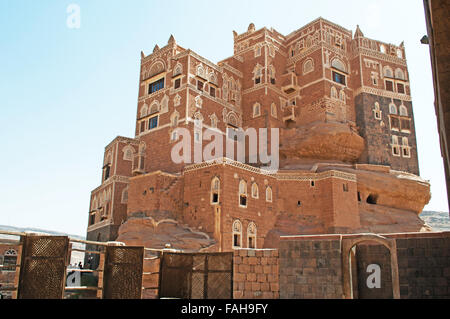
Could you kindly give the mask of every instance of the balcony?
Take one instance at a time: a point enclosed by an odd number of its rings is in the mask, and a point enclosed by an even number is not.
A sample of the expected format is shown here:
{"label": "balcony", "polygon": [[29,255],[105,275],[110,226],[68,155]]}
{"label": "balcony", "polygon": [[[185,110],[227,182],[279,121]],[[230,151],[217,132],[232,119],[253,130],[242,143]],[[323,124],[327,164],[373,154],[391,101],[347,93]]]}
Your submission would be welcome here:
{"label": "balcony", "polygon": [[290,72],[281,76],[282,90],[285,93],[289,95],[299,91],[299,87],[297,81],[297,77],[295,73],[294,72]]}

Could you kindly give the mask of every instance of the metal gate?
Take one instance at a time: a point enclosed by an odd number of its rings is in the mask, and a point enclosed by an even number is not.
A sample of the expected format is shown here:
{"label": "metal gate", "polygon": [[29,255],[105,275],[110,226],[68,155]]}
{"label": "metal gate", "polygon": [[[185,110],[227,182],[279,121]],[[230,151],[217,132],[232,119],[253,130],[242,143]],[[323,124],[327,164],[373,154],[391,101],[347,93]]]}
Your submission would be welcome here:
{"label": "metal gate", "polygon": [[103,283],[103,298],[108,299],[141,299],[142,287],[143,261],[144,247],[111,246],[106,247]]}
{"label": "metal gate", "polygon": [[160,298],[201,299],[232,299],[233,295],[233,253],[168,253],[164,252],[162,257],[160,283]]}
{"label": "metal gate", "polygon": [[67,261],[69,242],[69,238],[61,236],[22,236],[23,248],[18,290],[18,299],[62,299],[64,291],[66,267]]}

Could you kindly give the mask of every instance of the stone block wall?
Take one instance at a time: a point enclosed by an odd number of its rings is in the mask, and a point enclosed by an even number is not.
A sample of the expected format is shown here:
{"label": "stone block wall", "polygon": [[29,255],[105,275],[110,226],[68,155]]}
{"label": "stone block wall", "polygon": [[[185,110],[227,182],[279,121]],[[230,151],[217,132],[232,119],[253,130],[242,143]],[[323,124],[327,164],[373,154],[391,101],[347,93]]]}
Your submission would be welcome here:
{"label": "stone block wall", "polygon": [[280,298],[285,299],[305,299],[342,298],[342,278],[341,255],[341,244],[338,235],[337,238],[326,240],[280,240]]}
{"label": "stone block wall", "polygon": [[402,299],[442,298],[450,298],[450,233],[444,233],[447,237],[411,238],[397,238],[397,245],[398,263],[399,271],[400,293]]}
{"label": "stone block wall", "polygon": [[270,249],[240,249],[234,251],[233,270],[233,299],[277,299],[280,297],[279,274],[279,257],[278,250]]}
{"label": "stone block wall", "polygon": [[[389,249],[382,245],[373,245],[361,244],[356,246],[357,281],[357,286],[354,292],[355,298],[364,299],[389,299],[393,298],[392,281],[390,257]],[[374,264],[380,266],[380,273],[381,279],[380,288],[373,289],[369,289],[366,283],[368,278],[372,273],[372,271],[368,270],[368,266]]]}

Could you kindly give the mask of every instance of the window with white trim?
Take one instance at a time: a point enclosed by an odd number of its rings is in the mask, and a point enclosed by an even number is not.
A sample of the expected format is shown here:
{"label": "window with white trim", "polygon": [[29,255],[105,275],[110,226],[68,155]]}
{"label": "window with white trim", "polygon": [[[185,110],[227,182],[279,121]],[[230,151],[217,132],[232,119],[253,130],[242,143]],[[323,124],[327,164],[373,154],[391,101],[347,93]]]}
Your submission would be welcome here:
{"label": "window with white trim", "polygon": [[251,249],[256,249],[257,230],[256,226],[254,222],[250,222],[247,229],[247,247]]}
{"label": "window with white trim", "polygon": [[261,115],[261,107],[259,103],[255,103],[253,106],[253,117],[257,117]]}
{"label": "window with white trim", "polygon": [[380,109],[379,103],[377,102],[375,102],[374,108],[373,113],[374,111],[374,118],[377,120],[381,120],[382,111]]}
{"label": "window with white trim", "polygon": [[266,202],[272,202],[272,188],[269,186],[267,186],[266,191]]}
{"label": "window with white trim", "polygon": [[241,180],[239,184],[239,206],[242,207],[247,207],[247,183],[243,180]]}
{"label": "window with white trim", "polygon": [[392,145],[391,143],[392,149],[392,154],[397,157],[401,156],[400,155],[400,146],[398,140],[398,136],[392,136]]}
{"label": "window with white trim", "polygon": [[219,202],[220,183],[220,181],[218,177],[214,177],[211,182],[211,204],[218,204]]}
{"label": "window with white trim", "polygon": [[402,140],[402,156],[406,158],[410,158],[410,147],[408,142],[408,138],[407,137],[403,137]]}
{"label": "window with white trim", "polygon": [[271,106],[271,116],[277,118],[277,107],[275,103],[272,103]]}
{"label": "window with white trim", "polygon": [[252,198],[254,198],[258,199],[259,197],[259,189],[257,183],[253,183],[252,186]]}
{"label": "window with white trim", "polygon": [[232,246],[234,248],[242,248],[242,224],[239,220],[235,220],[233,223],[232,228],[233,241]]}

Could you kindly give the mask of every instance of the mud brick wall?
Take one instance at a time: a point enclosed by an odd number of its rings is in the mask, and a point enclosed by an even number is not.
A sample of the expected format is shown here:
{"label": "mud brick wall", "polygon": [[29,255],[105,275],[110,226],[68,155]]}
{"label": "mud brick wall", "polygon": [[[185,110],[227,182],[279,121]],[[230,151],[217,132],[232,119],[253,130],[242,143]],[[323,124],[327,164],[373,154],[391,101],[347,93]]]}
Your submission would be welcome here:
{"label": "mud brick wall", "polygon": [[142,295],[142,299],[158,299],[159,295],[159,287],[160,267],[161,257],[148,254],[145,254],[143,264],[143,271],[142,288],[143,286]]}
{"label": "mud brick wall", "polygon": [[235,299],[277,299],[280,297],[279,276],[279,255],[278,250],[268,249],[262,249],[258,250],[252,249],[240,249],[234,251],[233,297]]}
{"label": "mud brick wall", "polygon": [[312,299],[316,298],[320,299],[327,298],[339,299],[343,296],[342,285],[341,247],[339,238],[330,240],[284,240],[280,241],[280,298],[285,299]]}
{"label": "mud brick wall", "polygon": [[450,298],[450,233],[446,233],[448,237],[434,238],[399,238],[396,240],[397,244],[400,290],[400,294],[402,299],[433,298]]}

